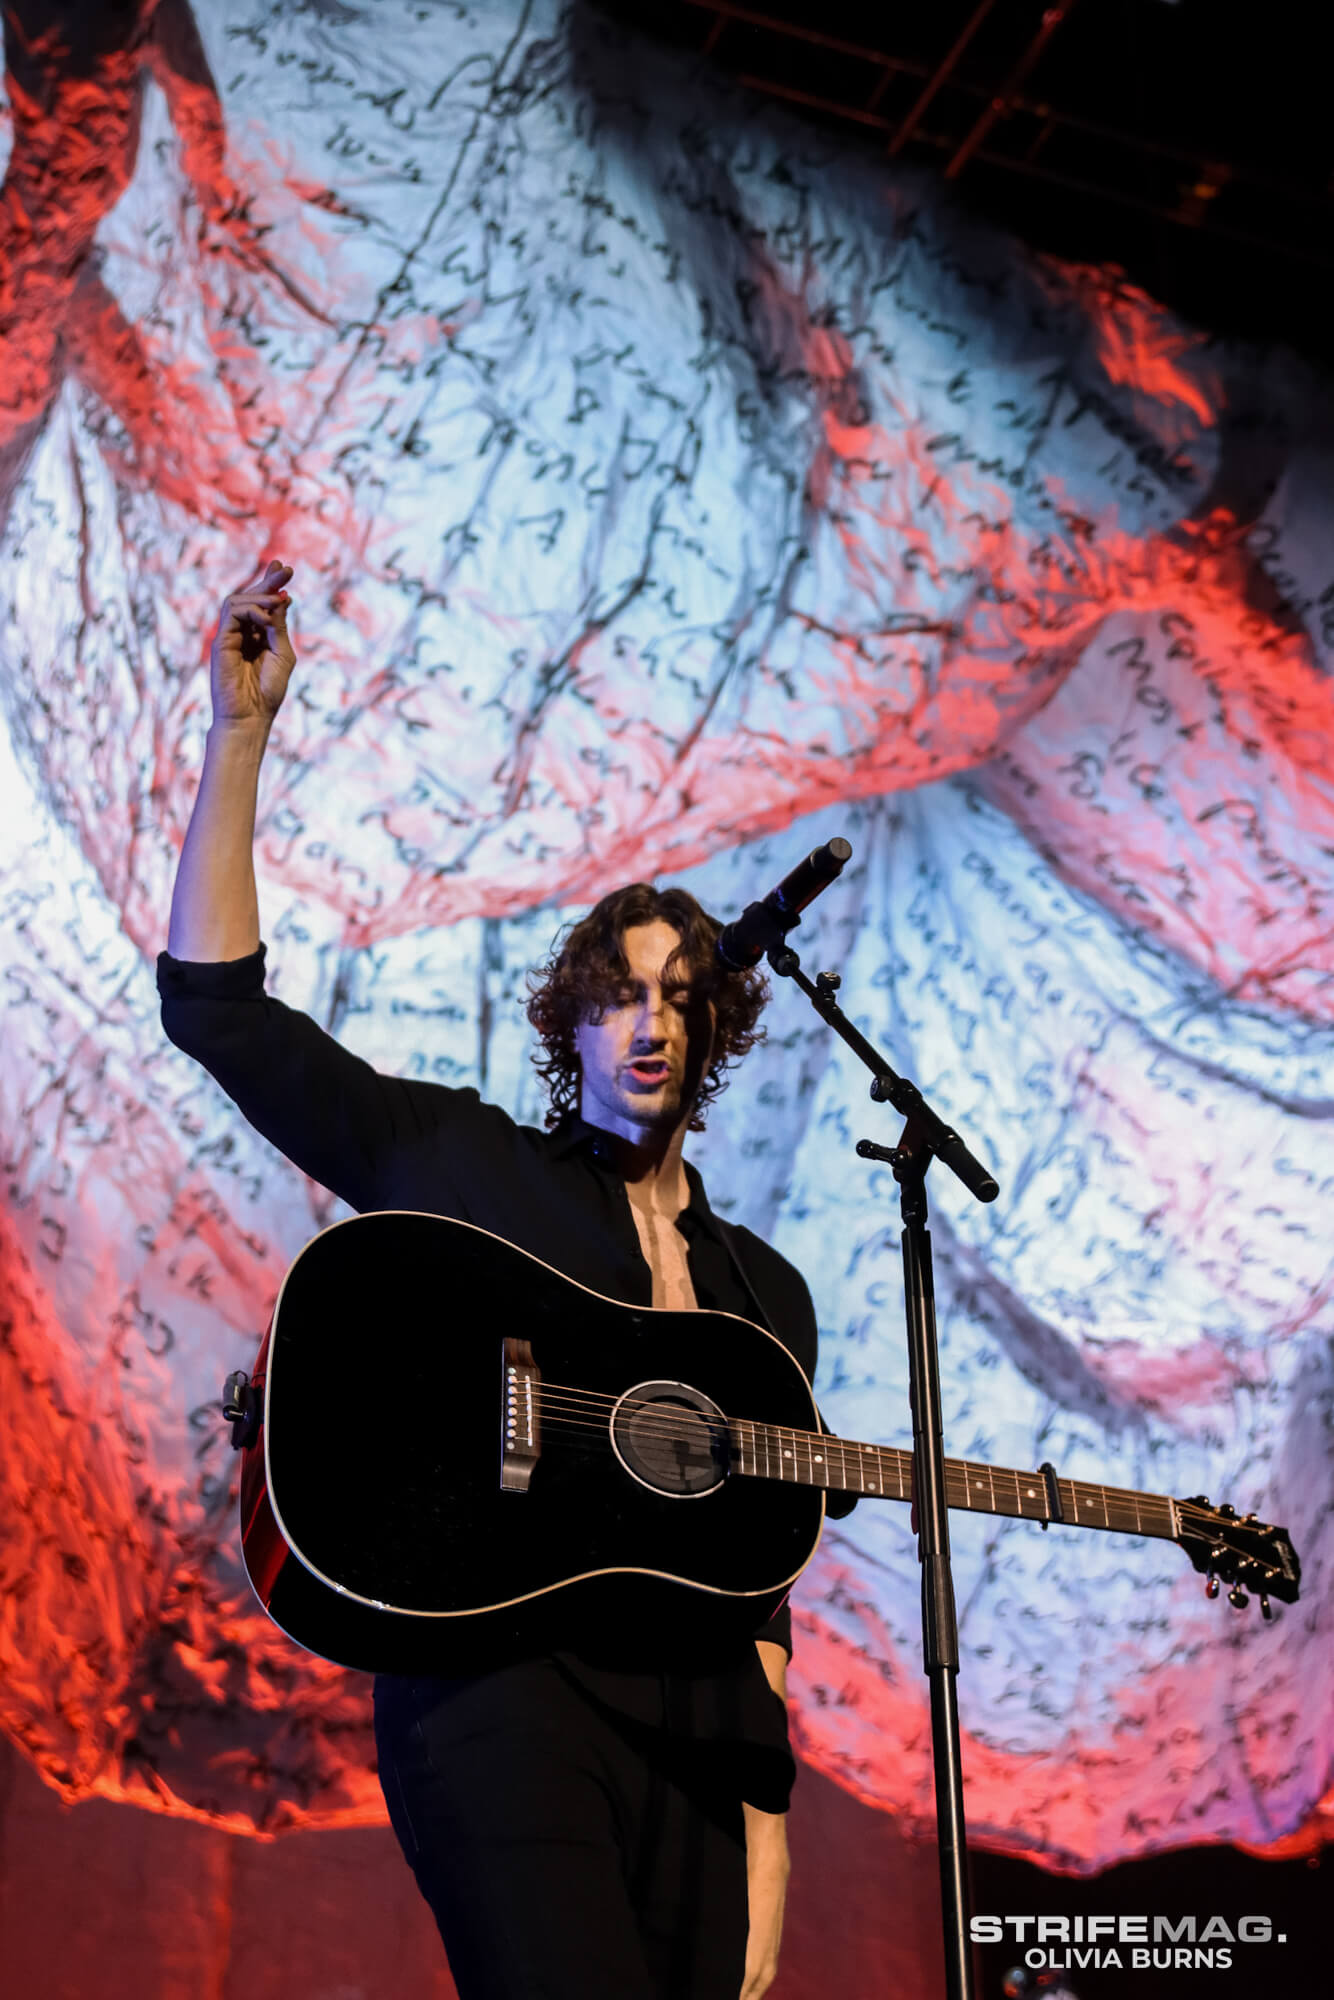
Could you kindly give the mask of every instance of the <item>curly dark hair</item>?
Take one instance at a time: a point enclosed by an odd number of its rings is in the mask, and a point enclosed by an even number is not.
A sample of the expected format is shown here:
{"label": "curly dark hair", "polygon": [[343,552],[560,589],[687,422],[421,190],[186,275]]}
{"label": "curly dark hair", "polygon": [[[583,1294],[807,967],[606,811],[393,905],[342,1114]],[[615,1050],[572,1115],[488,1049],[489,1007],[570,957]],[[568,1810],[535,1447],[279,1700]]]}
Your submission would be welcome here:
{"label": "curly dark hair", "polygon": [[635,882],[611,893],[555,939],[549,961],[529,975],[528,1017],[543,1047],[533,1060],[551,1098],[545,1122],[551,1128],[577,1108],[581,1070],[574,1037],[581,1023],[600,1021],[623,993],[629,970],[623,947],[625,931],[661,920],[677,931],[681,941],[668,962],[672,970],[681,960],[689,971],[693,998],[707,1000],[714,1009],[714,1040],[708,1066],[697,1096],[688,1130],[704,1130],[707,1108],[726,1085],[726,1071],[765,1036],[757,1020],[769,997],[768,981],[758,969],[732,971],[717,959],[716,942],[722,927],[688,891]]}

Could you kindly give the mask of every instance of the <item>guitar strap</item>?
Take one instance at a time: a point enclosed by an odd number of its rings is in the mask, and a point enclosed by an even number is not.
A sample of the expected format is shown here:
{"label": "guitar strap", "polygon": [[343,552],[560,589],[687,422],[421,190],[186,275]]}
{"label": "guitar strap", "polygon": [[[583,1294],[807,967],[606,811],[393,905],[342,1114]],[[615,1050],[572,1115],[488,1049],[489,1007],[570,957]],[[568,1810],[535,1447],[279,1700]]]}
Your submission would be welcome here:
{"label": "guitar strap", "polygon": [[[732,1227],[715,1213],[715,1219],[754,1308],[757,1321],[777,1339],[781,1340],[771,1314],[766,1311],[760,1293],[748,1268],[737,1236]],[[821,1427],[825,1428],[821,1417]]]}
{"label": "guitar strap", "polygon": [[779,1338],[770,1316],[766,1311],[742,1254],[740,1244],[732,1227],[714,1211],[714,1218],[736,1269],[740,1275],[755,1311],[755,1317],[775,1338]]}
{"label": "guitar strap", "polygon": [[[756,1319],[777,1339],[781,1340],[769,1314],[765,1311],[761,1297],[745,1262],[737,1236],[728,1223],[714,1211],[714,1218],[755,1310]],[[834,1435],[829,1429],[817,1404],[816,1412],[821,1432],[828,1436]]]}

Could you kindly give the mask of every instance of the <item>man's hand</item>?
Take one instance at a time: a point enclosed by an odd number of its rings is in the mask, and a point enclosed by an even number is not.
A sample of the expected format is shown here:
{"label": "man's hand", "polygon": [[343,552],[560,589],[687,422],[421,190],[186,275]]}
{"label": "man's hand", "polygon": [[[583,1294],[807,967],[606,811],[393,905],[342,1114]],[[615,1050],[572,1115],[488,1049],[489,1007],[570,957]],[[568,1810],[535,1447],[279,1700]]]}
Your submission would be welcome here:
{"label": "man's hand", "polygon": [[790,1871],[785,1814],[769,1814],[745,1803],[749,1928],[741,2000],[757,2000],[769,1990],[777,1974],[787,1886]]}
{"label": "man's hand", "polygon": [[213,718],[218,724],[259,723],[267,729],[281,705],[296,658],[286,625],[289,600],[284,587],[293,574],[291,567],[272,560],[239,589],[226,598],[210,654]]}
{"label": "man's hand", "polygon": [[[744,1980],[740,2000],[759,2000],[776,1979],[790,1866],[785,1814],[771,1814],[744,1803],[747,1861],[749,1924]],[[778,1644],[760,1639],[755,1646],[768,1683],[780,1700],[786,1701],[786,1651]]]}
{"label": "man's hand", "polygon": [[225,601],[211,652],[213,726],[208,733],[201,781],[178,866],[168,937],[168,952],[180,959],[203,962],[231,961],[254,954],[260,943],[258,904],[252,855],[259,776],[271,724],[284,697],[296,656],[286,630],[287,597],[283,588],[293,571],[274,559]]}

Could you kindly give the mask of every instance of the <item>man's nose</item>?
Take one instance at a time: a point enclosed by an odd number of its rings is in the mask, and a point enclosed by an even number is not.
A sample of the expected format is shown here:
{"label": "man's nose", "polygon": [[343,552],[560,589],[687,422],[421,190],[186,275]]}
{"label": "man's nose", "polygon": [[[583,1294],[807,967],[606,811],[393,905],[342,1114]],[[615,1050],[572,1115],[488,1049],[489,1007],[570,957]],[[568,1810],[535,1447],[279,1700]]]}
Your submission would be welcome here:
{"label": "man's nose", "polygon": [[641,1003],[635,1023],[635,1045],[646,1043],[654,1044],[665,1040],[665,1003],[660,993],[648,992]]}

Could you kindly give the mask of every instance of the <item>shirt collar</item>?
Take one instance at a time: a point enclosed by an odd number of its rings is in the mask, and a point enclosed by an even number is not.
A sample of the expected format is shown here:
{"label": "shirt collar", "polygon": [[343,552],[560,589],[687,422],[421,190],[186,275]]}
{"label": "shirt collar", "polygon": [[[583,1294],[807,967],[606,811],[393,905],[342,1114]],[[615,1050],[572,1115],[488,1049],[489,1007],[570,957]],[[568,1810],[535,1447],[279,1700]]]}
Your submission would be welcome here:
{"label": "shirt collar", "polygon": [[726,1249],[719,1221],[710,1207],[701,1176],[691,1163],[683,1162],[691,1197],[680,1219],[689,1225],[696,1226]]}
{"label": "shirt collar", "polygon": [[[584,1148],[595,1162],[611,1171],[603,1131],[587,1121],[579,1114],[571,1111],[545,1138],[551,1157],[563,1158]],[[691,1226],[698,1227],[719,1243],[723,1242],[719,1223],[711,1208],[699,1172],[688,1160],[684,1164],[690,1195],[681,1219]]]}
{"label": "shirt collar", "polygon": [[565,1115],[557,1126],[546,1134],[546,1146],[553,1157],[562,1158],[585,1144],[596,1153],[596,1143],[601,1136],[598,1129],[587,1122],[578,1113],[570,1112]]}

